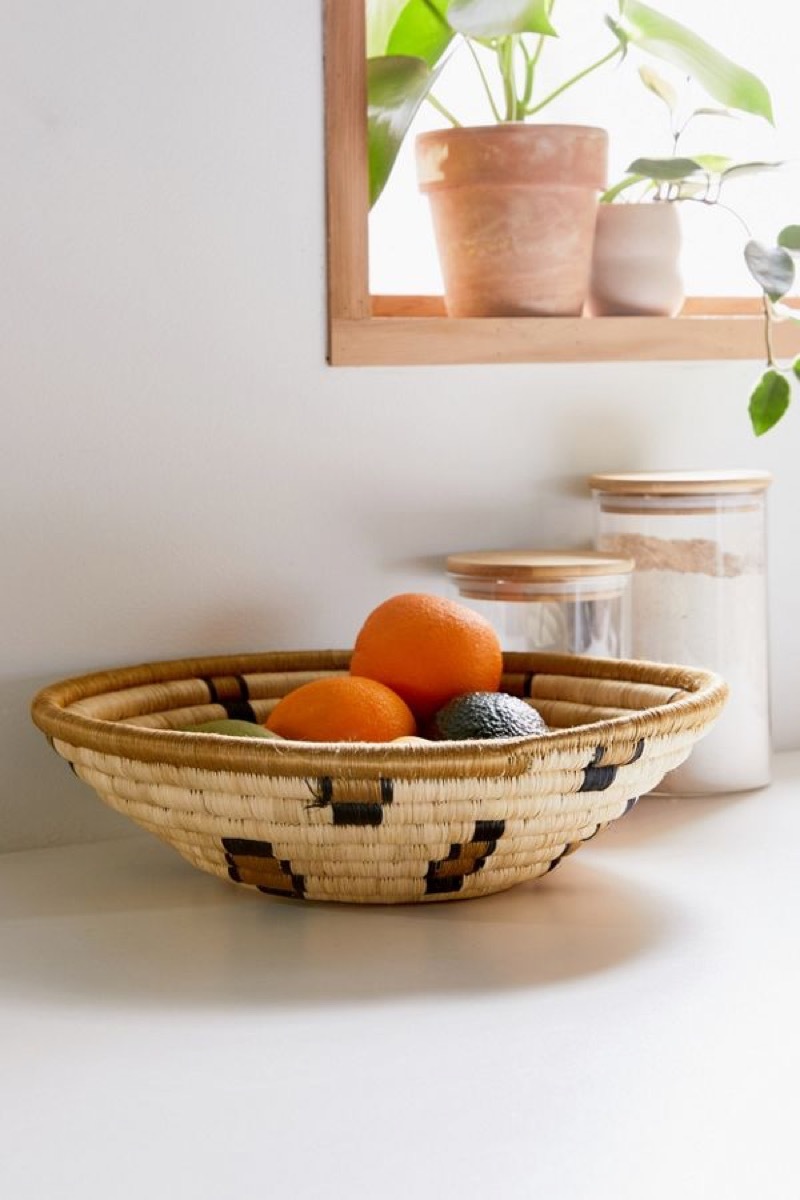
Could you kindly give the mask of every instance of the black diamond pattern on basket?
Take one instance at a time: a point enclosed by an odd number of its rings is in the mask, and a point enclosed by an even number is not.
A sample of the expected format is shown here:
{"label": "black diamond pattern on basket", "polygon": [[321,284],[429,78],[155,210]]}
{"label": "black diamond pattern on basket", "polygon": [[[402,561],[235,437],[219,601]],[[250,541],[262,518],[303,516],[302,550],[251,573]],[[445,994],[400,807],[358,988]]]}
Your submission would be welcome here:
{"label": "black diamond pattern on basket", "polygon": [[635,763],[643,755],[645,743],[644,739],[640,739],[629,755],[621,762],[608,761],[610,756],[608,748],[602,745],[598,745],[591,761],[583,770],[583,779],[578,790],[582,792],[595,792],[607,790],[615,781],[619,767]]}
{"label": "black diamond pattern on basket", "polygon": [[223,838],[222,843],[230,877],[234,882],[251,885],[266,893],[301,898],[305,896],[305,884],[303,876],[294,872],[289,861],[277,859],[271,843],[252,839],[234,838]]}
{"label": "black diamond pattern on basket", "polygon": [[329,775],[318,778],[315,785],[308,784],[314,798],[311,807],[330,808],[334,825],[378,826],[383,822],[384,807],[393,802],[393,781],[383,777],[376,780],[356,780],[338,779],[335,783]]}
{"label": "black diamond pattern on basket", "polygon": [[237,719],[259,723],[258,719],[251,705],[247,681],[243,675],[230,675],[232,676],[203,677],[202,681],[208,689],[210,701],[223,707],[229,719]]}
{"label": "black diamond pattern on basket", "polygon": [[487,821],[480,821],[475,822],[475,828],[471,839],[464,843],[455,843],[451,845],[449,853],[445,859],[429,861],[426,878],[426,894],[459,892],[463,886],[465,877],[482,869],[488,857],[493,854],[505,828],[505,820]]}

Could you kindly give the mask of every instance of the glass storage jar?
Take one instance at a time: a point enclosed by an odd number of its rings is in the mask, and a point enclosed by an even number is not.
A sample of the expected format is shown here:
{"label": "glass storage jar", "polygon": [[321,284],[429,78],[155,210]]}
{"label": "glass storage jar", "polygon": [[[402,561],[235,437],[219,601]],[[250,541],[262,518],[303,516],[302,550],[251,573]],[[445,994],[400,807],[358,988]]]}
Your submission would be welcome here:
{"label": "glass storage jar", "polygon": [[627,555],[635,561],[632,591],[632,657],[709,668],[720,674],[729,685],[729,699],[714,728],[694,749],[686,763],[668,775],[657,790],[677,794],[703,794],[759,788],[770,782],[770,752],[765,510],[770,474],[758,471],[709,471],[593,475],[589,481],[594,500],[595,544],[603,553]]}
{"label": "glass storage jar", "polygon": [[446,561],[448,575],[456,598],[482,614],[494,625],[504,650],[570,653],[613,658],[627,657],[630,644],[630,580],[633,561],[589,551],[513,551],[483,551],[450,555]]}

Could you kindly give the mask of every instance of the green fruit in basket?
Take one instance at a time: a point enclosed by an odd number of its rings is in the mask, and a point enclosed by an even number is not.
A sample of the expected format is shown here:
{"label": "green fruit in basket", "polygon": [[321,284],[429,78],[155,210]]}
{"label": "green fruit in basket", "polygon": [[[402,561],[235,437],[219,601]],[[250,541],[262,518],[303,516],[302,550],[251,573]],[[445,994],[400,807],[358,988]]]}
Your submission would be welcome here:
{"label": "green fruit in basket", "polygon": [[548,728],[538,711],[522,699],[500,692],[472,692],[456,697],[436,713],[432,722],[432,732],[437,738],[449,740],[474,740],[539,735],[548,732]]}
{"label": "green fruit in basket", "polygon": [[221,734],[231,736],[261,738],[276,740],[282,740],[279,735],[256,723],[238,719],[217,719],[198,725],[183,727],[185,732]]}

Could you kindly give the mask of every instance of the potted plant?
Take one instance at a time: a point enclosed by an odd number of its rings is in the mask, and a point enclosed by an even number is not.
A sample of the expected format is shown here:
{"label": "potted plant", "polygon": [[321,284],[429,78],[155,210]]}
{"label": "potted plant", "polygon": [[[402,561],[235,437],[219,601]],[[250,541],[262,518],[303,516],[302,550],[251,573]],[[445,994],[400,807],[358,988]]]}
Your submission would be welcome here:
{"label": "potted plant", "polygon": [[[800,355],[784,367],[776,359],[773,346],[773,328],[775,321],[800,321],[800,311],[784,302],[794,286],[796,276],[795,259],[800,253],[800,225],[786,225],[769,246],[753,238],[743,217],[721,200],[723,186],[732,178],[779,168],[781,162],[734,162],[721,155],[679,156],[679,142],[690,122],[699,116],[728,116],[727,110],[698,108],[676,126],[677,96],[671,86],[651,69],[643,66],[639,71],[644,84],[667,104],[672,122],[673,155],[662,159],[637,159],[628,166],[626,177],[603,194],[598,210],[589,309],[595,315],[659,314],[673,316],[684,299],[678,264],[680,241],[677,201],[692,202],[721,207],[736,218],[745,233],[744,260],[752,279],[759,285],[764,321],[764,340],[766,364],[750,396],[749,413],[753,430],[758,437],[772,429],[788,410],[794,388],[800,383]],[[613,203],[631,192],[645,191],[646,201]]]}
{"label": "potted plant", "polygon": [[[619,0],[619,14],[605,19],[610,44],[593,62],[581,66],[542,97],[537,91],[539,62],[557,33],[552,21],[554,0],[366,0],[368,24],[368,138],[371,202],[377,201],[420,104],[426,99],[438,108],[449,128],[421,135],[416,145],[419,181],[431,202],[449,314],[457,316],[516,315],[576,315],[582,312],[588,287],[598,194],[605,188],[607,133],[593,126],[530,123],[557,97],[601,68],[624,58],[631,45],[706,77],[709,93],[726,105],[744,87],[754,90],[749,105],[764,104],[750,77],[690,31],[638,0]],[[459,42],[474,60],[476,85],[486,97],[490,125],[465,127],[438,101],[433,89]]]}
{"label": "potted plant", "polygon": [[[731,108],[698,107],[687,110],[673,85],[647,65],[638,69],[643,85],[666,105],[670,123],[671,155],[661,158],[638,158],[628,166],[626,176],[602,195],[598,209],[587,312],[593,315],[676,315],[685,299],[680,267],[681,233],[678,201],[721,207],[732,213],[750,235],[742,218],[721,201],[724,186],[735,178],[777,168],[781,163],[759,162],[738,163],[721,154],[681,154],[681,143],[688,129],[699,119],[728,119],[735,115]],[[773,119],[766,87],[751,76],[752,85],[729,97],[741,110]]]}

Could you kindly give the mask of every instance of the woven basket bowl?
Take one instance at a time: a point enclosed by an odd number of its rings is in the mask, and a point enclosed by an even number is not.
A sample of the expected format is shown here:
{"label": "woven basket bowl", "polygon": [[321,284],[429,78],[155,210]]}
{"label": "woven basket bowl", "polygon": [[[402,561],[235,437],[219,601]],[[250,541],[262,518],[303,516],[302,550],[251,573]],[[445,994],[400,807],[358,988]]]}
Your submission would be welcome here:
{"label": "woven basket bowl", "polygon": [[106,803],[167,843],[197,868],[267,893],[318,900],[387,903],[476,897],[543,875],[610,822],[622,816],[670,770],[679,765],[716,718],[725,700],[726,684],[708,671],[646,663],[507,652],[502,689],[532,701],[553,731],[540,737],[416,744],[316,743],[254,739],[180,731],[179,727],[228,716],[264,720],[282,695],[312,679],[346,673],[351,655],[345,651],[298,651],[180,660],[105,671],[53,684],[33,698],[32,717],[57,751]]}

